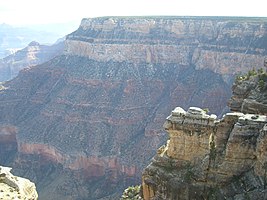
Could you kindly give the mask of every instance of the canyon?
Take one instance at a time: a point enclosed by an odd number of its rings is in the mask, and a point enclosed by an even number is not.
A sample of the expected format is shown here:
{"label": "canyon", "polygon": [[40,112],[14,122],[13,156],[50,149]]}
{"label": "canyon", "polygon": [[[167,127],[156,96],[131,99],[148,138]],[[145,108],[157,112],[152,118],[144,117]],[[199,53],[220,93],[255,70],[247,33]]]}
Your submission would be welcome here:
{"label": "canyon", "polygon": [[83,19],[79,28],[66,37],[64,50],[62,54],[42,64],[29,68],[22,69],[17,77],[4,83],[0,90],[0,146],[1,165],[11,166],[16,174],[27,178],[36,183],[39,199],[117,199],[125,187],[141,182],[141,173],[155,153],[156,149],[166,141],[167,137],[162,125],[172,109],[178,105],[186,109],[193,105],[207,109],[219,116],[228,111],[226,104],[231,95],[231,88],[235,75],[247,71],[253,66],[256,70],[262,67],[266,56],[267,20],[262,18],[177,17],[101,17],[103,18]]}

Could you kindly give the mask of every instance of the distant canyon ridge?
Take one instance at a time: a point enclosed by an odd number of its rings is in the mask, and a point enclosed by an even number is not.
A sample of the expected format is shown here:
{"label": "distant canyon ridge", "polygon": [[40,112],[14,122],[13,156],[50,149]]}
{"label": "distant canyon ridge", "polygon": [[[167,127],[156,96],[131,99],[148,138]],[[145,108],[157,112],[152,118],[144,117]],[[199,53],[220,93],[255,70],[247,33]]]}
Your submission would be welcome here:
{"label": "distant canyon ridge", "polygon": [[[58,28],[53,28],[55,29],[51,31],[51,27],[48,25],[43,24],[43,28],[37,27],[33,25],[30,27],[18,27],[12,26],[8,24],[2,23],[4,24],[0,24],[0,59],[1,59],[11,54],[16,52],[16,51],[26,47],[31,41],[37,41],[42,44],[46,45],[55,43],[57,39],[64,36],[61,31],[58,30]],[[48,28],[44,31],[42,31],[44,27]],[[60,27],[64,30],[66,28],[62,27]]]}
{"label": "distant canyon ridge", "polygon": [[32,67],[46,62],[57,56],[62,54],[64,49],[64,44],[63,40],[51,45],[43,45],[35,41],[30,42],[26,47],[2,59],[0,59],[0,82],[4,82],[10,80],[18,75],[19,71],[23,69]]}
{"label": "distant canyon ridge", "polygon": [[254,68],[262,68],[267,52],[267,18],[193,17],[101,17],[103,18],[83,19],[79,28],[67,36],[63,53],[43,64],[22,70],[17,77],[3,85],[0,92],[0,155],[1,165],[11,165],[14,171],[36,183],[39,199],[96,199],[117,198],[128,185],[140,183],[141,172],[160,145],[166,142],[166,135],[163,130],[162,125],[169,113],[178,105],[186,109],[191,105],[209,109],[212,113],[219,115],[225,112],[227,101],[231,95],[231,86],[236,75]]}

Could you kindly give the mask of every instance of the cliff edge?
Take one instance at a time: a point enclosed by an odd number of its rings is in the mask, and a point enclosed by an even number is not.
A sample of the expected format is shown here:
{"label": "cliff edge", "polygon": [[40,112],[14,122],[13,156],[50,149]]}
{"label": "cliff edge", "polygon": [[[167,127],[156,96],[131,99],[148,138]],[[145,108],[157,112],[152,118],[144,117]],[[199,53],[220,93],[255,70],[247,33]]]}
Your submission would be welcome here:
{"label": "cliff edge", "polygon": [[14,175],[10,173],[11,168],[1,166],[0,169],[0,199],[13,199],[32,200],[36,200],[38,199],[38,195],[35,186],[36,185],[27,179],[15,176]]}
{"label": "cliff edge", "polygon": [[145,169],[142,177],[143,197],[145,200],[158,199],[267,199],[266,180],[267,153],[265,145],[267,140],[267,121],[266,102],[267,86],[266,72],[260,70],[251,76],[240,79],[233,85],[233,96],[229,102],[229,106],[234,105],[231,110],[243,112],[234,112],[225,114],[221,119],[217,119],[217,115],[209,115],[202,109],[195,107],[191,107],[186,111],[179,107],[175,108],[164,124],[164,129],[168,132],[169,138],[166,145],[159,148],[157,154],[153,159],[150,165]]}

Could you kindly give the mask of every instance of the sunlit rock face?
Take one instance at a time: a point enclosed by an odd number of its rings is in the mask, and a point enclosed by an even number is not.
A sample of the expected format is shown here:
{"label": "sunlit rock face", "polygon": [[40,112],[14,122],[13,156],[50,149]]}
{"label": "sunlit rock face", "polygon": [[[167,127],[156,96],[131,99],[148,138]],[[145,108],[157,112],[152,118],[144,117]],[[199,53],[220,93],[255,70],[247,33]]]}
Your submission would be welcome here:
{"label": "sunlit rock face", "polygon": [[252,66],[256,68],[262,67],[263,60],[266,53],[266,35],[267,25],[265,19],[247,18],[220,18],[198,17],[192,18],[188,17],[180,18],[171,17],[153,18],[144,18],[136,19],[132,18],[106,17],[108,18],[83,19],[78,30],[69,35],[66,44],[66,54],[83,56],[100,61],[110,61],[142,63],[176,63],[180,65],[194,65],[196,69],[209,69],[217,73],[225,75],[231,75],[237,72],[248,71]]}
{"label": "sunlit rock face", "polygon": [[35,184],[30,181],[27,179],[16,176],[15,176],[11,173],[10,172],[11,168],[0,166],[0,199],[19,199],[32,200],[36,200],[38,199],[38,195],[36,189]]}
{"label": "sunlit rock face", "polygon": [[[234,74],[252,65],[259,69],[262,65],[266,51],[263,43],[266,36],[266,26],[264,20],[253,19],[243,20],[227,18],[168,18],[164,17],[150,18],[128,18],[110,17],[104,18],[84,19],[78,29],[66,37],[64,54],[41,65],[22,70],[16,78],[4,84],[0,92],[0,122],[3,126],[8,125],[16,128],[17,159],[12,163],[14,169],[21,174],[29,177],[38,185],[40,199],[103,199],[108,196],[117,199],[125,188],[139,182],[142,170],[147,164],[157,148],[165,141],[166,136],[162,128],[166,116],[178,104],[187,109],[190,105],[206,108],[220,116],[231,93],[230,87]],[[256,39],[248,44],[248,37]]]}
{"label": "sunlit rock face", "polygon": [[[143,196],[145,200],[158,199],[207,199],[211,198],[220,199],[243,198],[247,197],[255,199],[264,199],[267,193],[265,180],[266,178],[266,149],[263,148],[263,144],[266,140],[267,126],[267,118],[265,115],[234,113],[227,113],[221,120],[216,120],[215,115],[206,115],[203,110],[191,106],[187,112],[180,108],[174,110],[170,116],[166,120],[164,127],[169,135],[169,141],[157,151],[159,152],[153,159],[149,166],[145,168],[143,175]],[[198,111],[192,114],[191,110]]]}
{"label": "sunlit rock face", "polygon": [[186,111],[180,107],[175,108],[166,120],[164,124],[164,129],[169,133],[169,139],[166,144],[159,148],[157,154],[149,165],[145,169],[142,176],[143,186],[143,196],[145,200],[158,199],[251,199],[265,199],[267,194],[266,185],[266,173],[267,153],[265,145],[266,144],[267,124],[266,98],[267,90],[267,72],[261,70],[250,77],[236,81],[233,87],[233,95],[229,102],[230,109],[238,112],[227,113],[219,120],[216,115],[208,115],[202,109],[195,107],[191,107]]}

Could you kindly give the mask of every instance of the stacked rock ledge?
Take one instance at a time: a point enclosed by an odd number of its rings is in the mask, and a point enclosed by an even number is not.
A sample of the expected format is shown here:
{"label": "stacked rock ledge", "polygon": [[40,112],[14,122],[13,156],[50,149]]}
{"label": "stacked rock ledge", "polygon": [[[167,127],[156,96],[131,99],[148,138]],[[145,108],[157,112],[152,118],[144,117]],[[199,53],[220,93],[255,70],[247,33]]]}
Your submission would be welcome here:
{"label": "stacked rock ledge", "polygon": [[190,107],[187,112],[178,106],[172,112],[164,124],[164,129],[169,133],[169,139],[166,145],[159,148],[157,154],[153,159],[151,163],[144,171],[142,179],[143,196],[144,200],[160,199],[208,199],[212,198],[219,199],[229,199],[234,198],[243,199],[247,197],[255,199],[263,199],[267,194],[266,185],[267,153],[263,146],[267,140],[267,119],[266,115],[252,114],[245,114],[238,112],[234,112],[225,114],[222,119],[217,119],[216,115],[207,115],[204,110],[194,107]]}

